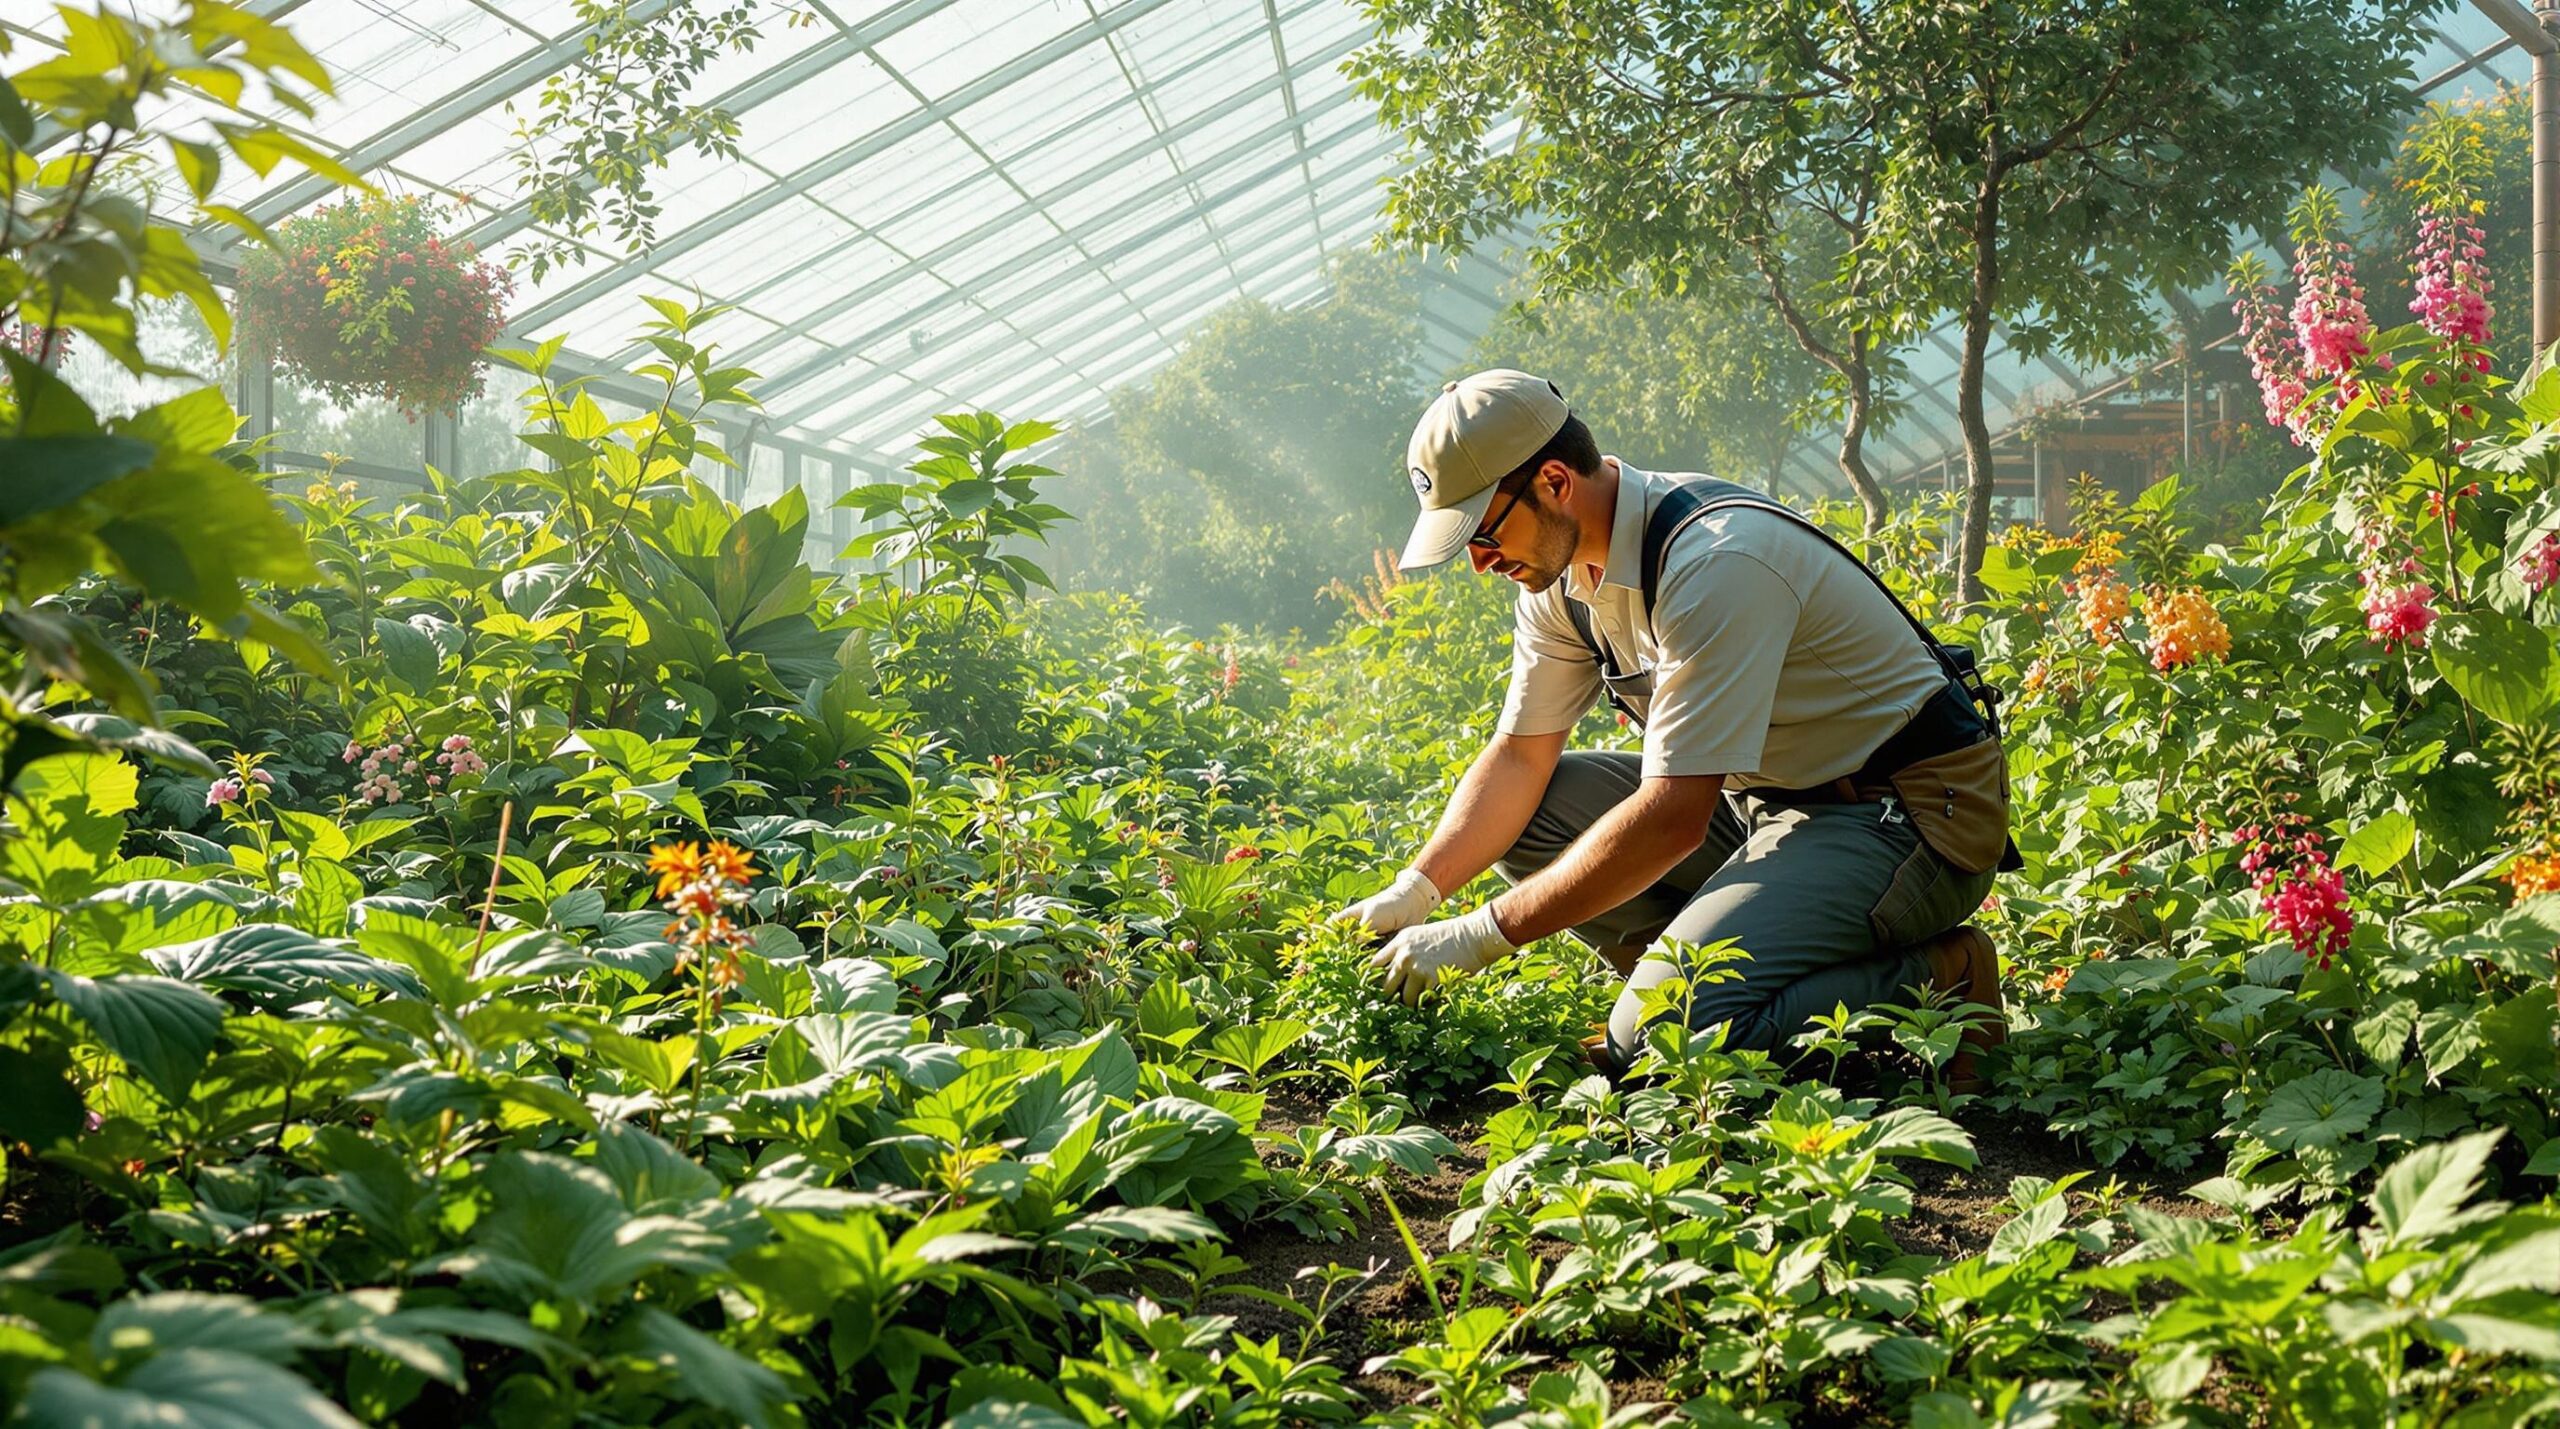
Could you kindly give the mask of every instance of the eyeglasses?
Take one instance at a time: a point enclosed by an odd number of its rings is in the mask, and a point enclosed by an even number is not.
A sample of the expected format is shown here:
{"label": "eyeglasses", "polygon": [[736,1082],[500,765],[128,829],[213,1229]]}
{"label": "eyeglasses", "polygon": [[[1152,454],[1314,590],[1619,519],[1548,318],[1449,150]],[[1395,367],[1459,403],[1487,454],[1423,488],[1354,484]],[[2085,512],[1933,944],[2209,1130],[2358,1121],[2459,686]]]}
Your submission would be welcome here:
{"label": "eyeglasses", "polygon": [[1500,542],[1496,532],[1511,511],[1527,493],[1533,482],[1524,485],[1512,494],[1510,499],[1489,524],[1468,538],[1467,544],[1471,547],[1489,552],[1500,550]]}

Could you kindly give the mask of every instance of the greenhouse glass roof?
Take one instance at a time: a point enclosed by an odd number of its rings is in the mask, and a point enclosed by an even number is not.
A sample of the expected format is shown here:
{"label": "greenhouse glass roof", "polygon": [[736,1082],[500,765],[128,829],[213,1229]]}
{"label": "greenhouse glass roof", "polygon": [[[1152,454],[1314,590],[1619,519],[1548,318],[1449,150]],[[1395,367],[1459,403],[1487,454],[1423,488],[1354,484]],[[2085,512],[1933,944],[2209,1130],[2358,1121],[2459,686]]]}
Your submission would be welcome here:
{"label": "greenhouse glass roof", "polygon": [[[636,257],[592,248],[586,263],[519,282],[511,328],[527,339],[565,333],[571,351],[598,371],[642,361],[643,297],[699,294],[734,308],[706,327],[732,360],[762,373],[767,433],[857,453],[894,453],[933,413],[966,405],[1053,419],[1092,419],[1107,411],[1107,394],[1176,351],[1188,324],[1241,295],[1288,304],[1320,292],[1328,255],[1365,242],[1380,226],[1378,184],[1396,147],[1339,66],[1368,31],[1358,12],[1340,0],[915,0],[858,10],[840,0],[796,0],[775,12],[752,51],[721,57],[690,95],[734,112],[741,159],[682,154],[654,178],[661,208],[655,243]],[[510,112],[531,113],[544,80],[580,58],[584,30],[567,0],[265,0],[257,9],[285,21],[337,76],[338,95],[293,128],[392,191],[449,195],[468,207],[463,234],[492,254],[507,254],[540,238],[516,184]],[[1428,309],[1434,367],[1454,363],[1495,311],[1502,271],[1480,260],[1438,277]],[[271,182],[235,172],[215,196],[269,224],[328,197],[331,187],[280,168]],[[785,8],[812,14],[817,23],[780,24]],[[222,258],[240,239],[208,236]]]}
{"label": "greenhouse glass roof", "polygon": [[[652,183],[662,209],[654,244],[636,257],[592,246],[586,261],[519,284],[512,328],[524,340],[565,334],[574,367],[609,374],[642,360],[643,296],[690,296],[733,307],[707,327],[734,361],[757,370],[767,415],[757,434],[879,462],[892,459],[935,412],[966,406],[1072,422],[1102,417],[1112,388],[1146,375],[1177,351],[1189,324],[1238,296],[1289,305],[1321,294],[1329,256],[1366,243],[1382,226],[1378,182],[1395,167],[1397,146],[1339,71],[1369,30],[1346,0],[910,0],[863,9],[842,0],[771,2],[759,45],[714,61],[689,94],[738,116],[741,160],[681,154]],[[581,60],[585,30],[569,0],[255,0],[252,8],[286,22],[337,76],[338,94],[291,128],[393,192],[445,194],[466,207],[465,235],[501,256],[543,239],[517,189],[515,112],[529,114],[547,77]],[[1961,450],[1954,417],[1956,346],[1952,328],[1929,334],[1911,355],[1907,410],[1875,440],[1885,471],[1910,478]],[[1498,310],[1516,262],[1498,252],[1425,267],[1426,365],[1454,368]],[[2523,79],[2528,61],[2484,16],[2451,9],[2419,71],[2437,96]],[[2116,376],[2021,357],[1995,341],[1988,388],[1995,431],[2037,405],[2096,392]],[[235,169],[216,197],[270,223],[330,197],[331,186],[285,168],[266,181]],[[48,43],[39,0],[0,0],[0,21],[18,38]],[[1807,482],[1833,480],[1823,443],[1808,443],[1796,459]],[[227,232],[205,235],[210,258],[237,251]]]}

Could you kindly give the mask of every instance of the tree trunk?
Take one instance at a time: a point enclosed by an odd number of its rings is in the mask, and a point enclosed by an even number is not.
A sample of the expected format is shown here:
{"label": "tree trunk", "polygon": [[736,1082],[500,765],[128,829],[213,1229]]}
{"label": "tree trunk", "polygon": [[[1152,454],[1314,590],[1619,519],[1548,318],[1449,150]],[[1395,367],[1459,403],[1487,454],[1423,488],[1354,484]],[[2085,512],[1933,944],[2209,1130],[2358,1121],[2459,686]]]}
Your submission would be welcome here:
{"label": "tree trunk", "polygon": [[1987,349],[2000,281],[1998,244],[2004,161],[1995,147],[1977,191],[1972,223],[1973,287],[1964,311],[1964,331],[1959,365],[1957,406],[1965,453],[1966,497],[1958,546],[1958,606],[1977,607],[1987,598],[1978,576],[1988,540],[1994,477],[1991,437],[1984,408]]}
{"label": "tree trunk", "polygon": [[1780,431],[1775,440],[1767,468],[1766,487],[1771,498],[1779,498],[1786,461],[1792,449],[1795,435],[1791,428]]}
{"label": "tree trunk", "polygon": [[1882,488],[1867,467],[1863,453],[1863,441],[1871,422],[1874,399],[1872,370],[1869,363],[1870,334],[1855,330],[1848,335],[1847,351],[1836,350],[1822,341],[1797,305],[1782,274],[1761,243],[1752,244],[1753,258],[1767,285],[1774,308],[1802,349],[1841,376],[1848,390],[1848,416],[1838,451],[1837,464],[1864,508],[1864,535],[1875,538],[1891,511]]}
{"label": "tree trunk", "polygon": [[1873,374],[1867,360],[1867,338],[1861,333],[1852,337],[1851,360],[1841,368],[1847,387],[1848,409],[1837,455],[1838,465],[1864,508],[1863,534],[1871,541],[1879,535],[1890,514],[1889,502],[1866,463],[1863,446],[1872,421],[1874,401]]}

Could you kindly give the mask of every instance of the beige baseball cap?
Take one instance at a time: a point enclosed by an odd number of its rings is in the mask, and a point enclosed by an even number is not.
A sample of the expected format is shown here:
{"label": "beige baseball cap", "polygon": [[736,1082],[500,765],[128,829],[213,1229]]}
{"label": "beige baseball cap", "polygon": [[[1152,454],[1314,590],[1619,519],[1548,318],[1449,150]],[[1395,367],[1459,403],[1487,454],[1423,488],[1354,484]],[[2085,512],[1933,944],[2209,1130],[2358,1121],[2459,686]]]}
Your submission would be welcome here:
{"label": "beige baseball cap", "polygon": [[1514,369],[1489,369],[1446,384],[1416,425],[1408,444],[1407,473],[1422,511],[1398,561],[1401,569],[1414,570],[1438,566],[1459,555],[1485,515],[1500,481],[1534,454],[1562,428],[1571,411],[1555,383]]}

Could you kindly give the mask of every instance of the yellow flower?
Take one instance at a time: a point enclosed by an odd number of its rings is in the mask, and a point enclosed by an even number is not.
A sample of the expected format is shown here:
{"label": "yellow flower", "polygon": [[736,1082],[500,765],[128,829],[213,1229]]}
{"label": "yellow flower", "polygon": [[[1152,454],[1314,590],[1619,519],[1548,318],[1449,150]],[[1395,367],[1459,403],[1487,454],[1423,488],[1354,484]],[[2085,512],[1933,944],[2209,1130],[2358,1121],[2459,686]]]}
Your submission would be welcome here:
{"label": "yellow flower", "polygon": [[703,868],[702,854],[697,845],[688,842],[652,847],[646,870],[658,877],[656,896],[662,899],[669,897],[686,884],[698,880]]}
{"label": "yellow flower", "polygon": [[702,868],[709,876],[732,886],[744,886],[755,874],[750,854],[723,840],[715,840],[703,851]]}

